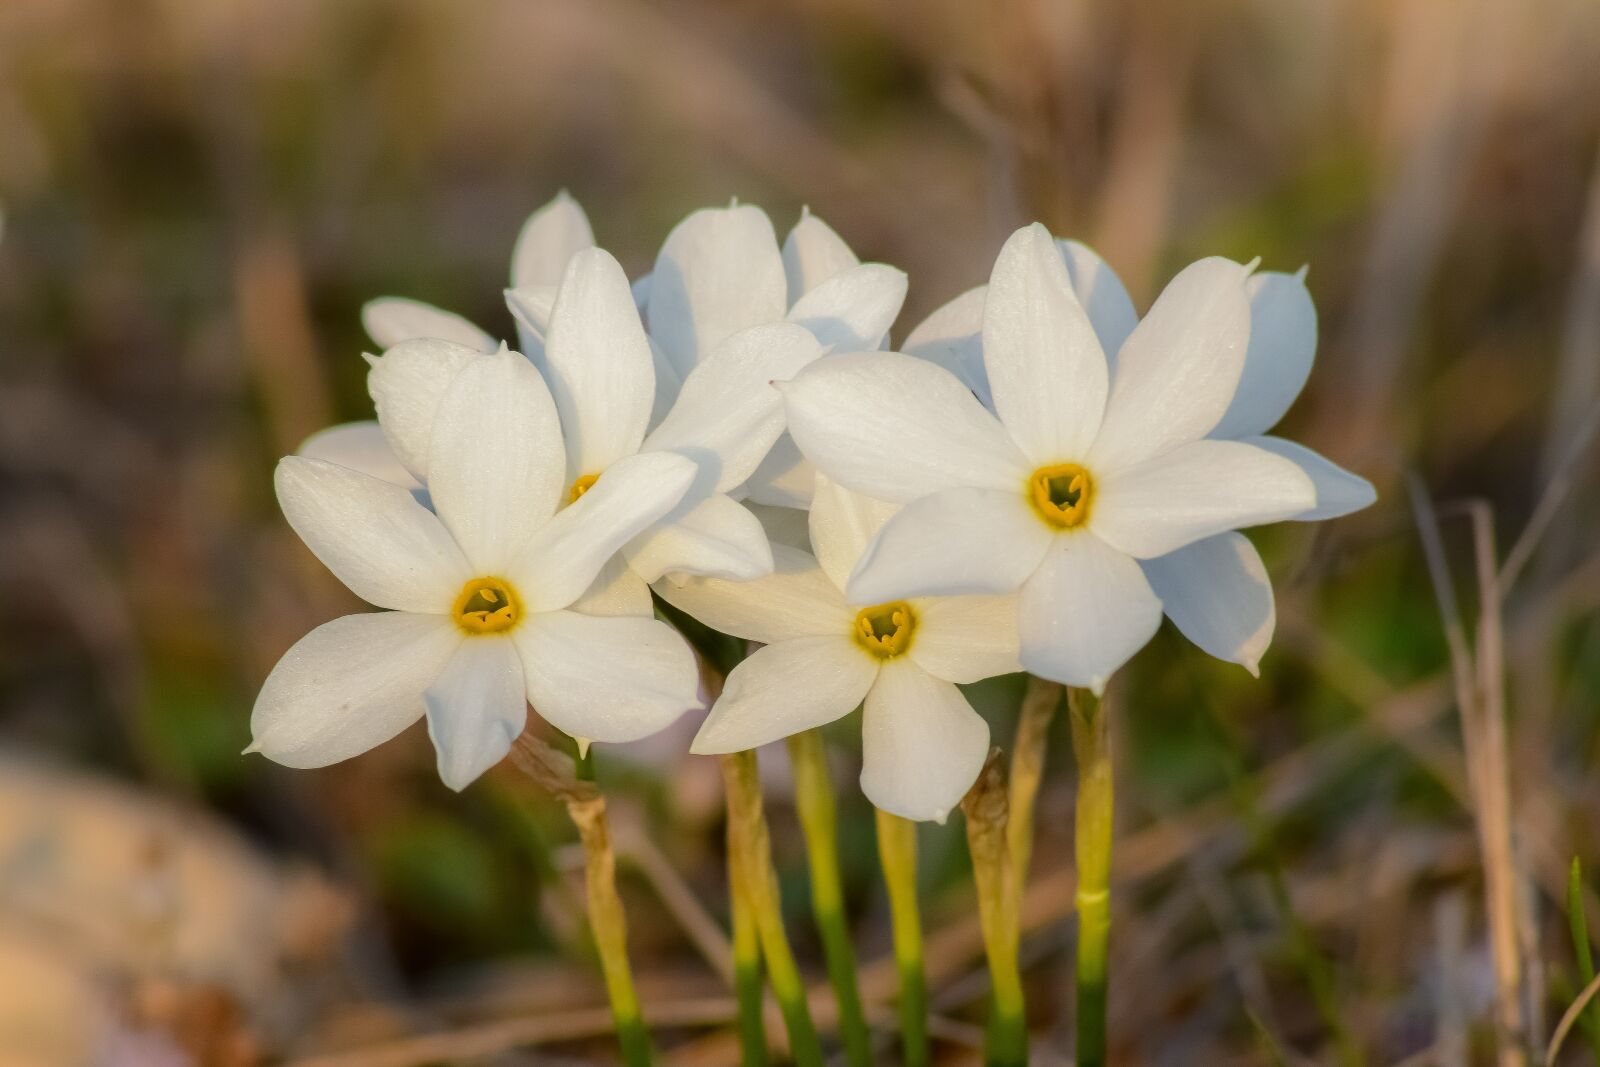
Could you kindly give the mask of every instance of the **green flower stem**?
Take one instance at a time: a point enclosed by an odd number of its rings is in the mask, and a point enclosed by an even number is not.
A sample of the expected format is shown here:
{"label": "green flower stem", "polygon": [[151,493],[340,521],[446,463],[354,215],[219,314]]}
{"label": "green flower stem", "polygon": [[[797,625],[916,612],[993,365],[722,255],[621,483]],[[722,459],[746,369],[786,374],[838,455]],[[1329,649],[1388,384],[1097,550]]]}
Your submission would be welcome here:
{"label": "green flower stem", "polygon": [[1019,897],[1025,886],[1030,865],[1034,834],[1034,808],[1044,768],[1049,728],[1060,702],[1063,688],[1060,684],[1030,676],[1021,704],[1012,748],[1006,838],[1015,890]]}
{"label": "green flower stem", "polygon": [[626,947],[626,919],[615,881],[615,856],[611,843],[604,799],[596,792],[592,798],[568,800],[568,809],[578,829],[585,854],[586,894],[588,913],[616,1026],[624,1064],[628,1067],[648,1067],[653,1057],[633,980]]}
{"label": "green flower stem", "polygon": [[792,953],[783,924],[776,875],[772,867],[770,839],[763,808],[756,758],[751,750],[721,757],[727,802],[732,858],[738,863],[744,889],[749,899],[769,981],[786,1025],[793,1057],[797,1067],[822,1067],[822,1048],[809,1011],[805,985]]}
{"label": "green flower stem", "polygon": [[870,1038],[857,982],[855,954],[844,914],[843,890],[838,861],[836,808],[822,737],[817,730],[809,730],[788,738],[788,746],[794,773],[796,805],[808,852],[812,905],[838,1007],[840,1033],[850,1067],[873,1067]]}
{"label": "green flower stem", "polygon": [[1028,1055],[1026,1008],[1018,957],[1019,936],[1018,893],[1014,884],[1007,830],[1009,805],[1005,769],[998,749],[992,751],[979,777],[962,802],[973,872],[978,896],[980,922],[991,979],[991,1008],[985,1042],[985,1063],[990,1067],[1026,1067]]}
{"label": "green flower stem", "polygon": [[633,981],[626,945],[626,918],[615,880],[616,857],[611,842],[605,801],[593,781],[583,777],[573,758],[527,733],[518,738],[510,754],[515,765],[563,802],[579,834],[585,858],[585,892],[589,924],[593,934],[625,1067],[649,1067],[654,1057]]}
{"label": "green flower stem", "polygon": [[927,998],[920,917],[917,894],[917,857],[916,824],[876,808],[878,847],[890,905],[893,942],[901,983],[899,1005],[903,1054],[906,1067],[926,1067],[930,1059],[927,1026]]}
{"label": "green flower stem", "polygon": [[1113,787],[1110,745],[1104,704],[1085,690],[1068,690],[1073,747],[1078,769],[1075,849],[1077,868],[1076,904],[1078,915],[1077,967],[1076,1063],[1081,1067],[1102,1067],[1106,1062],[1106,1035],[1109,933],[1110,928],[1109,885],[1113,829]]}
{"label": "green flower stem", "polygon": [[728,873],[732,921],[732,944],[738,1029],[742,1067],[766,1067],[767,1047],[763,1013],[763,978],[759,937],[752,904],[732,837],[730,820]]}

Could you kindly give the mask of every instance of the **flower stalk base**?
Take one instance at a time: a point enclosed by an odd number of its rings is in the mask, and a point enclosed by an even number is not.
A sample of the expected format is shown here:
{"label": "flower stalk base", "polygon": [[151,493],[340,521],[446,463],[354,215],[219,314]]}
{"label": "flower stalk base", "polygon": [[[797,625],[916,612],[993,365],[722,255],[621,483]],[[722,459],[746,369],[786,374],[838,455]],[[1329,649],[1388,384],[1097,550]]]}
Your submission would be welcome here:
{"label": "flower stalk base", "polygon": [[511,750],[516,765],[563,802],[579,834],[585,858],[585,891],[587,910],[625,1067],[649,1067],[654,1056],[634,985],[626,944],[626,918],[615,880],[615,853],[611,843],[605,800],[593,782],[579,779],[572,758],[525,733]]}
{"label": "flower stalk base", "polygon": [[1068,692],[1073,748],[1078,770],[1075,849],[1077,869],[1076,905],[1078,917],[1076,973],[1076,1063],[1081,1067],[1102,1067],[1106,1062],[1108,955],[1110,924],[1110,873],[1113,833],[1113,783],[1106,705],[1086,691],[1074,689]]}
{"label": "flower stalk base", "polygon": [[917,858],[916,823],[875,808],[878,845],[890,907],[893,944],[900,980],[899,1006],[903,1059],[906,1067],[926,1067],[930,1058],[927,1025],[927,998],[920,916],[917,894]]}
{"label": "flower stalk base", "polygon": [[808,852],[812,906],[838,1008],[840,1033],[849,1067],[873,1067],[870,1037],[858,988],[855,953],[844,913],[843,890],[838,861],[836,806],[823,741],[819,731],[809,730],[787,738],[795,782],[795,800]]}
{"label": "flower stalk base", "polygon": [[808,1006],[807,993],[784,928],[775,871],[772,866],[770,839],[764,812],[755,752],[745,751],[719,757],[724,779],[729,826],[730,862],[737,864],[742,888],[749,901],[769,981],[784,1019],[796,1067],[821,1067],[824,1062],[820,1043]]}

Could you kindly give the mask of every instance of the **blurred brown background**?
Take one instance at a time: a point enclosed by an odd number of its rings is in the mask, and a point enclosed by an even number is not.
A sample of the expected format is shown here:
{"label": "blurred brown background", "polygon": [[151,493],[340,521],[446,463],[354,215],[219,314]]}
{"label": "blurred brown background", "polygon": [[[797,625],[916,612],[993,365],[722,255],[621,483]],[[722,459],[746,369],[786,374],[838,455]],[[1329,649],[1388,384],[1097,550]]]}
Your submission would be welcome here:
{"label": "blurred brown background", "polygon": [[[0,1064],[242,1064],[349,1048],[355,1064],[608,1062],[604,1004],[582,926],[567,825],[514,774],[495,774],[458,797],[438,784],[421,730],[341,768],[293,773],[240,755],[255,689],[281,651],[313,624],[357,606],[282,524],[269,491],[271,463],[325,423],[366,416],[359,305],[387,292],[425,298],[509,334],[500,294],[520,219],[564,186],[590,211],[599,241],[640,272],[676,218],[732,196],[765,205],[782,235],[807,203],[863,254],[909,270],[912,290],[896,335],[985,275],[1003,236],[1032,217],[1097,246],[1143,306],[1187,259],[1216,252],[1289,271],[1307,263],[1323,323],[1318,365],[1287,431],[1379,484],[1376,508],[1323,529],[1274,529],[1258,539],[1280,585],[1280,633],[1258,683],[1164,633],[1130,668],[1119,715],[1123,816],[1112,1033],[1124,1063],[1480,1063],[1491,1023],[1482,782],[1467,772],[1444,635],[1402,476],[1413,470],[1435,497],[1470,630],[1484,573],[1457,499],[1482,498],[1517,583],[1503,590],[1513,855],[1498,858],[1516,885],[1527,1026],[1545,1036],[1580,982],[1563,914],[1568,861],[1599,865],[1600,638],[1595,465],[1576,456],[1600,394],[1600,9],[1592,0],[1219,0],[1212,2],[573,0],[0,0]],[[645,1008],[675,1064],[731,1063],[717,941],[722,902],[715,775],[698,759],[674,756],[601,764],[615,803]],[[1042,1063],[1059,1063],[1070,1002],[1070,772],[1054,755],[1025,944]],[[958,825],[923,834],[933,990],[948,1061],[970,1062],[984,991]],[[870,996],[894,989],[867,808],[845,789],[847,868]],[[774,798],[793,932],[814,964],[794,822]],[[1003,739],[1016,679],[984,688]],[[852,775],[849,724],[840,730],[837,774]]]}

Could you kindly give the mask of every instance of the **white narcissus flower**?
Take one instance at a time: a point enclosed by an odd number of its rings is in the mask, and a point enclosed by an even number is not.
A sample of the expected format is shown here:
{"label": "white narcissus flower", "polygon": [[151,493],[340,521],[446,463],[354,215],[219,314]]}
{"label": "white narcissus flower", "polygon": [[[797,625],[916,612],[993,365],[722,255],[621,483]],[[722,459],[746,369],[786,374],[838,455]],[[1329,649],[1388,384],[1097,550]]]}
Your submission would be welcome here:
{"label": "white narcissus flower", "polygon": [[[695,211],[674,227],[661,247],[652,272],[634,284],[634,297],[642,308],[654,352],[658,395],[652,425],[664,417],[683,381],[729,337],[752,326],[785,321],[805,327],[829,351],[855,351],[879,348],[903,305],[907,284],[904,272],[881,263],[861,263],[846,243],[819,218],[805,211],[780,248],[770,219],[759,207],[738,204]],[[782,436],[737,495],[765,505],[804,507],[809,497],[812,472],[789,439]],[[507,295],[524,337],[524,348],[536,362],[554,304],[551,288],[524,287]]]}
{"label": "white narcissus flower", "polygon": [[[1315,486],[1316,501],[1311,510],[1289,517],[1293,521],[1318,521],[1342,516],[1369,506],[1377,497],[1370,482],[1339,467],[1301,445],[1265,434],[1283,417],[1309,378],[1317,341],[1317,316],[1302,270],[1298,273],[1260,272],[1246,282],[1251,314],[1250,339],[1239,383],[1230,406],[1208,437],[1250,441],[1298,464]],[[1248,538],[1229,531],[1140,563],[1167,616],[1197,647],[1218,658],[1240,664],[1255,675],[1275,628],[1274,594],[1263,562]],[[945,304],[911,332],[903,347],[906,353],[929,359],[949,369],[993,409],[982,357],[982,332],[986,286],[977,287]],[[1137,312],[1115,272],[1093,251],[1079,242],[1056,240],[1077,297],[1114,369],[1116,353],[1138,322]]]}
{"label": "white narcissus flower", "polygon": [[[563,491],[574,500],[615,463],[632,455],[671,451],[693,461],[699,473],[679,504],[623,546],[622,560],[607,567],[577,609],[602,615],[649,615],[652,609],[647,586],[669,572],[744,579],[770,573],[773,561],[761,521],[728,494],[748,477],[784,428],[781,398],[767,383],[793,375],[823,351],[813,334],[795,324],[776,322],[744,329],[724,339],[686,378],[665,418],[653,429],[648,428],[656,393],[652,355],[621,266],[601,248],[588,248],[571,257],[554,303],[539,363],[559,411],[567,466]],[[428,454],[436,406],[460,368],[477,357],[470,349],[438,340],[410,340],[395,346],[375,361],[368,379],[383,429],[401,465],[431,489]]]}
{"label": "white narcissus flower", "polygon": [[1232,403],[1246,358],[1251,322],[1247,268],[1223,259],[1200,260],[1179,274],[1121,345],[1113,372],[1060,253],[1042,225],[1019,230],[1000,251],[985,299],[981,346],[993,413],[954,375],[924,359],[893,353],[856,354],[818,361],[784,387],[791,433],[804,453],[828,476],[855,491],[907,505],[887,523],[849,581],[851,599],[867,603],[919,595],[1019,592],[1022,666],[1044,678],[1096,689],[1154,634],[1164,610],[1139,561],[1161,557],[1218,534],[1305,513],[1316,504],[1316,486],[1300,466],[1258,443],[1208,438]]}
{"label": "white narcissus flower", "polygon": [[568,465],[555,402],[535,369],[518,354],[469,354],[435,407],[426,437],[425,474],[435,510],[423,507],[407,489],[336,463],[296,455],[280,462],[275,483],[284,514],[307,545],[357,596],[387,611],[343,617],[313,631],[289,650],[267,678],[252,714],[253,750],[295,768],[327,765],[364,752],[426,716],[443,781],[461,789],[504,756],[524,726],[528,701],[553,725],[578,739],[621,742],[648,736],[700,704],[696,663],[684,640],[664,623],[648,618],[598,618],[568,610],[620,547],[673,508],[697,476],[697,464],[671,452],[631,456],[614,463],[578,500],[566,501]]}
{"label": "white narcissus flower", "polygon": [[[844,241],[820,219],[806,210],[780,249],[770,219],[756,206],[736,205],[695,211],[675,227],[662,246],[653,272],[634,282],[630,293],[646,319],[656,388],[648,426],[655,429],[673,408],[687,375],[733,334],[749,326],[788,321],[806,328],[824,346],[840,352],[880,347],[904,300],[907,282],[902,271],[882,264],[862,264]],[[551,378],[544,353],[559,286],[571,258],[594,245],[592,228],[580,205],[564,192],[530,216],[517,241],[507,302],[517,322],[521,350]],[[368,304],[362,315],[370,335],[386,349],[410,340],[442,339],[476,352],[498,347],[488,333],[459,316],[416,301],[384,297]],[[810,493],[811,469],[785,434],[732,496],[764,505],[804,507]],[[393,466],[374,455],[375,425],[322,443],[324,450],[345,447],[349,463]],[[324,456],[341,462],[341,452]]]}
{"label": "white narcissus flower", "polygon": [[750,749],[835,720],[863,705],[863,791],[876,807],[913,820],[942,820],[971,786],[986,759],[989,729],[956,685],[1019,670],[1015,598],[994,596],[916,597],[857,606],[842,593],[853,568],[895,507],[853,494],[819,476],[809,519],[816,556],[776,543],[774,574],[745,583],[698,579],[660,589],[665,599],[716,630],[765,644],[733,670],[692,746],[696,753],[725,753]]}

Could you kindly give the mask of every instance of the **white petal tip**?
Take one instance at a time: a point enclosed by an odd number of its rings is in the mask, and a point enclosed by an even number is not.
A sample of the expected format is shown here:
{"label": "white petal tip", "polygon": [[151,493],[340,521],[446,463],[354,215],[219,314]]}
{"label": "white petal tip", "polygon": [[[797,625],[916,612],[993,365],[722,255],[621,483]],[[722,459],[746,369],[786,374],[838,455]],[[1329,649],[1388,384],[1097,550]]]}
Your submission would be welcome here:
{"label": "white petal tip", "polygon": [[381,357],[368,352],[363,352],[361,355],[364,360],[368,363],[369,367],[376,367]]}
{"label": "white petal tip", "polygon": [[248,746],[241,751],[241,755],[257,754],[262,752],[262,746],[260,740],[253,740]]}
{"label": "white petal tip", "polygon": [[1108,679],[1104,677],[1092,678],[1088,687],[1091,692],[1097,699],[1103,696]]}
{"label": "white petal tip", "polygon": [[1295,271],[1294,277],[1303,284],[1308,274],[1309,268],[1309,264],[1303,264],[1296,273]]}
{"label": "white petal tip", "polygon": [[1247,276],[1255,272],[1262,260],[1259,255],[1247,263],[1243,265],[1243,275]]}
{"label": "white petal tip", "polygon": [[950,812],[947,809],[936,812],[931,820],[938,825],[943,826],[946,824]]}
{"label": "white petal tip", "polygon": [[717,744],[707,736],[706,731],[702,730],[695,738],[691,744],[690,749],[691,754],[709,756],[727,754],[730,750]]}
{"label": "white petal tip", "polygon": [[1241,664],[1253,678],[1260,679],[1260,671],[1259,660],[1242,661]]}
{"label": "white petal tip", "polygon": [[587,759],[592,743],[592,739],[579,737],[574,737],[580,759]]}

